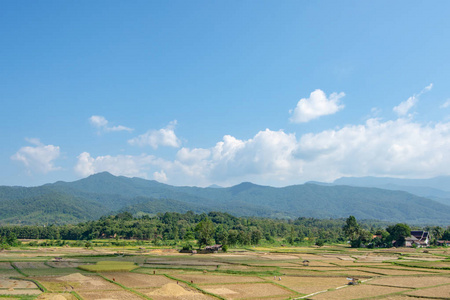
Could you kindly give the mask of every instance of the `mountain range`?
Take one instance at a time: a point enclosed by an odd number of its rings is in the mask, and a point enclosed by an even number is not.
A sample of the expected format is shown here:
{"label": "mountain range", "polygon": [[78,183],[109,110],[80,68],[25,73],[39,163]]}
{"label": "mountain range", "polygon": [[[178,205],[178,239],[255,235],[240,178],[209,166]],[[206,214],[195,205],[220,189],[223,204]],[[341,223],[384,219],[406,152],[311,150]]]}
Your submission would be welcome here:
{"label": "mountain range", "polygon": [[[185,212],[189,210],[197,213],[213,211],[223,211],[238,216],[248,216],[278,218],[312,217],[317,218],[345,218],[352,214],[359,219],[374,219],[391,222],[406,222],[412,224],[431,224],[450,225],[450,206],[446,203],[447,191],[433,185],[429,187],[410,183],[369,180],[370,185],[358,179],[344,178],[331,184],[309,183],[278,188],[245,182],[234,186],[225,188],[217,186],[205,188],[173,186],[150,180],[117,176],[104,172],[73,182],[58,182],[36,187],[20,187],[0,186],[0,224],[61,224],[92,220],[105,215],[126,211],[136,214],[154,214],[168,211],[175,212]],[[441,197],[431,195],[425,198],[426,190],[433,191],[442,191]],[[414,194],[414,189],[423,191],[422,195]],[[397,187],[408,187],[409,191],[403,190]]]}

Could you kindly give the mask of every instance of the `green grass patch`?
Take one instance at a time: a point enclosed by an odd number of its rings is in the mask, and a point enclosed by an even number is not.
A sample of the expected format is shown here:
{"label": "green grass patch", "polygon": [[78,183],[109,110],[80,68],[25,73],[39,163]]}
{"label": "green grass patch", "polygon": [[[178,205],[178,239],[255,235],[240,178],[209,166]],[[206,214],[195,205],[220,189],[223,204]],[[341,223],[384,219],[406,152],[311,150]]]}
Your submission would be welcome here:
{"label": "green grass patch", "polygon": [[36,295],[2,295],[1,294],[0,299],[13,299],[28,300],[32,300],[36,298]]}
{"label": "green grass patch", "polygon": [[403,261],[398,261],[392,262],[392,264],[407,267],[422,268],[437,269],[450,270],[450,260],[434,261],[413,261],[401,260]]}
{"label": "green grass patch", "polygon": [[132,262],[122,261],[100,261],[93,265],[83,265],[78,267],[79,269],[92,272],[126,272],[139,268],[139,266]]}

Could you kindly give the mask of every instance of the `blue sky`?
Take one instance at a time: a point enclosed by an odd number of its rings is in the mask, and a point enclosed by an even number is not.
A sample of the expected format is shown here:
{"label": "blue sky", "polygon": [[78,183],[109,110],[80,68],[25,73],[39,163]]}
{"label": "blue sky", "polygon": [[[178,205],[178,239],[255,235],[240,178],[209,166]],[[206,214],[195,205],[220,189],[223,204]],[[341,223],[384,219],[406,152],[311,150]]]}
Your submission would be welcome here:
{"label": "blue sky", "polygon": [[32,186],[60,180],[71,181],[102,171],[132,177],[136,176],[176,185],[206,186],[213,184],[228,186],[245,181],[276,186],[299,184],[309,180],[330,181],[343,176],[389,176],[407,178],[424,178],[450,174],[450,21],[448,17],[450,3],[446,1],[245,1],[2,1],[0,11],[0,90],[1,111],[0,185]]}

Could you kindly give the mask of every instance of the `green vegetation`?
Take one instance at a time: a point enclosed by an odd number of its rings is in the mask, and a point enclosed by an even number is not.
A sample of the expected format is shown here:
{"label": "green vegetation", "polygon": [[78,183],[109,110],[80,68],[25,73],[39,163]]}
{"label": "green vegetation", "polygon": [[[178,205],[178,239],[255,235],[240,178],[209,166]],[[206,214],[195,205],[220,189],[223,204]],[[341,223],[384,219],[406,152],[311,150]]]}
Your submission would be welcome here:
{"label": "green vegetation", "polygon": [[[382,222],[373,222],[361,221],[359,225],[354,216],[344,219],[331,219],[323,220],[311,218],[300,218],[293,220],[279,220],[266,218],[244,217],[236,217],[227,213],[215,212],[196,214],[190,211],[186,213],[169,212],[151,217],[147,215],[135,218],[130,212],[124,212],[75,225],[25,226],[0,226],[0,241],[3,241],[3,248],[20,245],[17,239],[37,239],[22,243],[21,247],[69,246],[90,249],[98,247],[152,246],[157,247],[166,246],[186,250],[190,250],[213,244],[220,244],[225,245],[225,250],[229,247],[246,247],[252,245],[266,245],[270,246],[291,245],[313,245],[322,246],[326,244],[343,243],[350,241],[352,247],[357,248],[363,245],[370,247],[391,247],[393,241],[409,236],[410,226],[400,223],[392,226]],[[436,226],[421,228],[428,231],[441,233],[440,237],[447,237],[450,227],[445,230],[441,227]]]}
{"label": "green vegetation", "polygon": [[352,215],[360,219],[374,219],[392,222],[406,222],[410,224],[424,224],[442,225],[449,221],[449,206],[404,192],[370,188],[343,186],[326,186],[314,184],[307,184],[276,188],[246,183],[227,188],[176,187],[152,181],[136,178],[117,177],[107,173],[100,173],[78,181],[68,183],[62,182],[35,187],[0,187],[0,224],[9,224],[46,225],[53,224],[73,224],[97,219],[103,215],[121,212],[129,212],[136,216],[147,215],[151,216],[169,211],[183,213],[190,211],[197,213],[205,213],[211,211],[222,211],[238,216],[247,216],[294,220],[299,217],[330,218],[341,218]]}
{"label": "green vegetation", "polygon": [[86,271],[95,272],[127,272],[137,268],[139,267],[134,263],[133,262],[121,261],[100,261],[93,265],[83,265],[79,266],[79,268]]}

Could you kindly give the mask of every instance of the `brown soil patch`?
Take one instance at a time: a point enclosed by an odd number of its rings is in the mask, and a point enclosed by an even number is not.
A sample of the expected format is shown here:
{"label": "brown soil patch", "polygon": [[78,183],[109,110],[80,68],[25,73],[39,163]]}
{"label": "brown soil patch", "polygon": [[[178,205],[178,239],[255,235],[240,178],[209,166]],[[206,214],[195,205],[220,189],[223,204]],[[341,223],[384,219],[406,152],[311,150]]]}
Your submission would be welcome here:
{"label": "brown soil patch", "polygon": [[[155,289],[145,293],[153,299],[158,300],[178,299],[181,300],[203,300],[216,299],[210,296],[205,295],[190,287],[180,284],[170,283],[165,285],[158,289]],[[144,292],[141,289],[140,292]]]}
{"label": "brown soil patch", "polygon": [[401,277],[396,276],[394,277],[389,277],[379,278],[372,280],[367,283],[371,284],[402,287],[409,288],[418,288],[437,285],[450,283],[450,277],[437,276],[433,276]]}
{"label": "brown soil patch", "polygon": [[[330,262],[326,262],[315,260],[317,261],[310,261],[307,267],[306,265],[305,268],[310,267],[335,267],[334,265],[329,263]],[[299,262],[299,265],[303,265],[302,262]]]}
{"label": "brown soil patch", "polygon": [[41,283],[49,290],[53,292],[66,291],[87,291],[110,290],[120,290],[121,288],[114,284],[109,282],[98,276],[85,276],[79,273],[76,273],[68,275],[59,277],[50,276],[40,277],[35,278]]}
{"label": "brown soil patch", "polygon": [[[327,289],[334,288],[345,285],[349,282],[345,277],[301,277],[289,276],[285,276],[280,280],[276,279],[275,282],[282,285],[294,290],[300,293],[306,294],[310,294],[316,292]],[[272,280],[274,278],[266,278]]]}
{"label": "brown soil patch", "polygon": [[79,273],[74,273],[69,275],[58,277],[57,279],[61,281],[86,281],[91,280],[91,277],[85,276]]}
{"label": "brown soil patch", "polygon": [[334,259],[335,260],[344,260],[353,261],[356,259],[349,255],[345,255],[327,254],[323,254],[322,257],[330,260]]}
{"label": "brown soil patch", "polygon": [[327,276],[337,276],[356,277],[361,277],[368,278],[380,276],[373,273],[372,273],[361,271],[354,269],[341,269],[343,270],[339,270],[324,272]]}
{"label": "brown soil patch", "polygon": [[407,290],[405,289],[393,287],[376,286],[366,285],[360,285],[356,286],[348,286],[337,290],[321,293],[313,296],[308,299],[352,299],[364,297],[371,297],[384,295],[399,292]]}
{"label": "brown soil patch", "polygon": [[255,284],[229,284],[222,286],[211,285],[207,286],[202,286],[202,290],[203,289],[214,294],[222,296],[221,291],[226,293],[222,295],[228,299],[251,298],[265,297],[264,298],[272,296],[275,297],[281,296],[288,297],[294,295],[293,293],[287,290],[275,285],[268,283],[257,283]]}
{"label": "brown soil patch", "polygon": [[436,297],[439,297],[443,299],[450,299],[450,285],[447,285],[443,286],[425,289],[413,291],[405,293],[407,295],[417,296],[426,297],[430,297],[436,299]]}
{"label": "brown soil patch", "polygon": [[142,300],[143,298],[137,295],[130,292],[124,291],[104,291],[100,292],[94,291],[83,291],[78,293],[83,299],[96,300]]}
{"label": "brown soil patch", "polygon": [[425,275],[429,275],[430,273],[426,271],[415,270],[395,269],[374,268],[357,268],[357,270],[371,272],[378,274],[387,275],[418,275],[416,274]]}
{"label": "brown soil patch", "polygon": [[36,284],[30,281],[23,280],[7,279],[0,279],[0,288],[3,289],[11,289],[9,288],[18,289],[36,289],[38,288]]}
{"label": "brown soil patch", "polygon": [[266,254],[268,255],[264,255],[261,257],[266,258],[272,260],[299,260],[300,258],[299,256],[293,255],[275,254]]}
{"label": "brown soil patch", "polygon": [[137,288],[160,287],[168,283],[172,283],[172,280],[162,275],[149,275],[137,273],[122,273],[116,272],[118,273],[103,273],[104,276],[111,280],[115,279],[116,282],[121,284],[127,287]]}
{"label": "brown soil patch", "polygon": [[203,274],[201,275],[177,275],[176,277],[189,282],[192,281],[196,284],[203,284],[224,283],[232,283],[255,282],[263,282],[264,280],[260,278],[256,277],[244,276],[222,275]]}
{"label": "brown soil patch", "polygon": [[357,259],[357,262],[376,262],[389,261],[396,260],[399,258],[396,256],[390,256],[372,255],[353,255],[353,257]]}
{"label": "brown soil patch", "polygon": [[403,295],[396,295],[392,296],[388,296],[381,298],[384,300],[415,300],[413,299],[420,300],[432,300],[432,298],[418,297],[409,296]]}
{"label": "brown soil patch", "polygon": [[356,264],[356,262],[355,261],[345,260],[340,260],[331,262],[330,263],[340,266],[355,266]]}
{"label": "brown soil patch", "polygon": [[180,285],[179,285],[175,283],[167,283],[160,288],[155,290],[155,291],[148,293],[149,295],[164,296],[176,296],[174,297],[180,296],[191,295],[196,294],[196,292],[189,290],[186,289]]}
{"label": "brown soil patch", "polygon": [[67,293],[61,294],[55,294],[43,293],[36,298],[36,300],[76,300],[77,298],[71,294]]}

